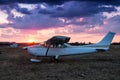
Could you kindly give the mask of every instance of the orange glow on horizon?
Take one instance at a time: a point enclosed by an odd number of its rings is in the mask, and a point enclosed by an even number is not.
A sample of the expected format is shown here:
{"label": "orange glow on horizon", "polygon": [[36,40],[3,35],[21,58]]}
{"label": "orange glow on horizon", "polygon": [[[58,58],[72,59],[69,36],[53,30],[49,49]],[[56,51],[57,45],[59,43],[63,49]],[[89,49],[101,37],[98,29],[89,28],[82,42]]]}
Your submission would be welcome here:
{"label": "orange glow on horizon", "polygon": [[25,42],[32,43],[37,42],[34,40],[36,39],[30,39]]}

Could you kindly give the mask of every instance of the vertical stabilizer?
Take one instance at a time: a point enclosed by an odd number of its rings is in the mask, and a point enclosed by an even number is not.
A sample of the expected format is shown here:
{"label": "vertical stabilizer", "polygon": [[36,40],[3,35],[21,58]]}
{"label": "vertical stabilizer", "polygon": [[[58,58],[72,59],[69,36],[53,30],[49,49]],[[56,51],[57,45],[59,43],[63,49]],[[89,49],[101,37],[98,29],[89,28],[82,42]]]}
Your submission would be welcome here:
{"label": "vertical stabilizer", "polygon": [[109,32],[101,41],[96,44],[99,45],[104,45],[109,46],[111,43],[114,37],[115,33],[113,32]]}
{"label": "vertical stabilizer", "polygon": [[88,47],[93,47],[97,49],[101,49],[108,50],[111,43],[114,37],[115,33],[113,32],[108,32],[106,36],[99,42],[95,44],[85,45]]}

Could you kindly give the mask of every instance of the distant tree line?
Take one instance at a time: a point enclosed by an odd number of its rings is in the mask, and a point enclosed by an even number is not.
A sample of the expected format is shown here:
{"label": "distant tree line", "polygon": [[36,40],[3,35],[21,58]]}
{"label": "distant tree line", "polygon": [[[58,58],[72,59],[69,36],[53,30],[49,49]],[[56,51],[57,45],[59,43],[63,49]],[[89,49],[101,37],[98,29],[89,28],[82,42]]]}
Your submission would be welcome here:
{"label": "distant tree line", "polygon": [[116,43],[118,42],[114,42],[114,43],[111,44],[114,45],[120,45],[120,42]]}
{"label": "distant tree line", "polygon": [[9,42],[0,42],[0,46],[8,46],[12,44]]}
{"label": "distant tree line", "polygon": [[75,43],[70,43],[68,44],[75,45],[83,45],[92,44],[94,43],[88,42],[90,43],[80,42],[73,42]]}
{"label": "distant tree line", "polygon": [[[75,46],[79,45],[83,45],[92,44],[94,43],[88,42],[90,43],[80,42],[73,42],[68,44],[73,45],[77,45]],[[16,43],[20,46],[29,46],[38,44],[40,43]],[[0,46],[9,46],[14,43],[12,42],[0,42]],[[120,42],[115,42],[113,43],[111,44],[113,45],[120,45]]]}
{"label": "distant tree line", "polygon": [[[94,44],[90,42],[89,43],[81,42],[80,42],[73,42],[75,43],[70,43],[68,44],[75,45],[83,45]],[[120,45],[120,42],[113,42],[115,43],[111,43],[111,45]]]}

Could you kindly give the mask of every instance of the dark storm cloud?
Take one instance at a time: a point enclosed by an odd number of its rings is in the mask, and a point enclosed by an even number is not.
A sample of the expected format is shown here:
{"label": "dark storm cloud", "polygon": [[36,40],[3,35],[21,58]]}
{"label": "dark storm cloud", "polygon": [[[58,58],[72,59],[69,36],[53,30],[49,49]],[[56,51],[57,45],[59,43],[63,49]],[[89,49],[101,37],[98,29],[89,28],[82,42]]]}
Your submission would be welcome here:
{"label": "dark storm cloud", "polygon": [[94,2],[100,5],[112,5],[119,6],[120,4],[120,0],[78,0],[81,1]]}
{"label": "dark storm cloud", "polygon": [[55,18],[50,18],[49,16],[37,14],[35,15],[31,15],[23,17],[10,18],[10,20],[11,20],[15,23],[9,24],[9,25],[15,28],[20,29],[44,29],[52,27],[55,27],[62,26],[60,27],[64,26],[64,23],[58,19],[57,18],[53,19]]}
{"label": "dark storm cloud", "polygon": [[25,14],[32,14],[30,11],[29,12],[27,8],[18,8],[17,11],[22,13]]}
{"label": "dark storm cloud", "polygon": [[30,3],[34,4],[38,3],[42,3],[45,2],[43,3],[53,4],[51,5],[56,4],[61,4],[67,1],[71,1],[69,0],[0,0],[0,4],[4,4],[17,3],[25,3],[32,4]]}
{"label": "dark storm cloud", "polygon": [[14,4],[5,5],[1,6],[0,7],[1,10],[5,10],[7,13],[8,14],[10,15],[11,14],[11,10],[14,9],[19,12],[25,14],[31,14],[31,12],[26,8],[21,8],[17,5],[19,4],[14,3]]}
{"label": "dark storm cloud", "polygon": [[0,0],[0,4],[4,4],[17,3],[43,3],[44,2],[45,3],[52,4],[56,5],[54,4],[62,4],[69,1],[78,1],[82,2],[80,1],[87,2],[94,2],[99,4],[108,5],[116,5],[116,6],[120,5],[120,0]]}
{"label": "dark storm cloud", "polygon": [[[7,24],[15,28],[22,29],[41,29],[53,27],[62,27],[70,24],[77,25],[83,25],[98,24],[102,25],[103,23],[103,21],[100,21],[100,17],[103,17],[101,16],[100,16],[96,18],[96,14],[99,14],[103,12],[111,12],[116,11],[116,8],[113,6],[116,5],[117,6],[120,0],[99,0],[101,1],[95,0],[61,0],[0,0],[0,8],[1,10],[5,10],[8,15],[7,21],[8,20],[14,23]],[[31,4],[37,4],[36,8],[34,10],[30,10],[27,8],[21,8],[18,4],[20,3]],[[15,15],[10,11],[14,9],[18,12],[19,12],[26,15],[22,17],[14,17]],[[80,22],[76,20],[82,17],[87,18],[87,20],[83,22]],[[63,19],[67,19],[72,21],[68,23],[67,23],[58,19],[62,17]],[[45,8],[40,7],[41,4],[45,6]],[[105,6],[108,5],[107,7]],[[5,5],[2,5],[3,4]],[[44,5],[45,4],[47,5]],[[30,14],[32,15],[29,15]],[[93,17],[95,18],[92,18]]]}
{"label": "dark storm cloud", "polygon": [[42,9],[38,12],[41,14],[54,14],[54,11],[43,9]]}
{"label": "dark storm cloud", "polygon": [[[116,6],[119,2],[120,4],[120,0],[115,0],[117,1],[111,0],[99,0],[101,1],[93,0],[73,0],[75,1],[71,0],[0,0],[0,4],[8,4],[10,8],[14,8],[15,9],[19,12],[23,13],[24,14],[31,14],[31,12],[26,9],[28,8],[21,8],[16,4],[19,3],[36,3],[36,4],[44,2],[45,3],[57,5],[59,4],[59,5],[63,4],[65,6],[61,7],[55,7],[57,8],[50,10],[52,9],[47,10],[49,9],[40,9],[39,13],[44,14],[48,14],[53,17],[66,17],[70,18],[74,17],[78,17],[91,16],[100,12],[111,12],[116,10],[113,6],[109,7],[103,7],[105,6],[100,7],[101,5],[115,5],[116,2]],[[52,5],[49,7],[53,7]],[[113,4],[112,3],[113,1]]]}
{"label": "dark storm cloud", "polygon": [[109,7],[103,6],[98,6],[98,4],[97,3],[85,2],[72,1],[70,2],[64,3],[64,6],[54,8],[50,7],[49,9],[40,9],[39,13],[43,14],[47,14],[53,17],[64,17],[69,18],[78,17],[82,17],[93,16],[93,15],[98,13],[101,12],[109,12],[116,11],[116,10],[113,6]]}

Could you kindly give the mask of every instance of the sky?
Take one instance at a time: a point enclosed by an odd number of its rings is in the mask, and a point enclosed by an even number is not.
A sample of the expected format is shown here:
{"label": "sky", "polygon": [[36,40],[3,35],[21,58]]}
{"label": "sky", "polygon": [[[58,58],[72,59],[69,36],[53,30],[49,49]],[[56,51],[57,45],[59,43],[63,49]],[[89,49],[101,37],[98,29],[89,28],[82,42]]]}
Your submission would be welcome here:
{"label": "sky", "polygon": [[120,0],[0,0],[0,42],[42,42],[53,36],[58,35],[67,36],[71,37],[70,43],[71,42],[92,42],[94,43],[99,41],[104,37],[105,33],[106,35],[109,31],[117,33],[113,41],[114,42],[120,42]]}

